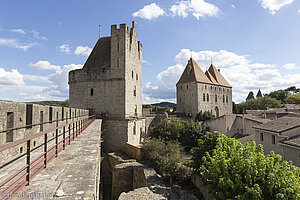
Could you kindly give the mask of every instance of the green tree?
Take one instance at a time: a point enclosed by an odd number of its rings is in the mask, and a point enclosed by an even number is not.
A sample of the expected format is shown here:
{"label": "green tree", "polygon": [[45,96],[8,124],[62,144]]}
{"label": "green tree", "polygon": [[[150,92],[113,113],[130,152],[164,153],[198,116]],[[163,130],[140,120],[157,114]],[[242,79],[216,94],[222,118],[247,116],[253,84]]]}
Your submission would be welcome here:
{"label": "green tree", "polygon": [[300,104],[300,93],[297,93],[297,94],[289,96],[286,98],[286,103],[291,104]]}
{"label": "green tree", "polygon": [[247,100],[246,102],[243,102],[239,104],[239,112],[242,113],[246,110],[265,110],[268,108],[277,108],[281,106],[281,102],[275,99],[271,98],[267,96],[259,98]]}
{"label": "green tree", "polygon": [[205,183],[208,187],[211,193],[216,194],[221,199],[300,199],[300,180],[299,178],[300,172],[299,168],[292,165],[293,162],[281,161],[281,156],[272,152],[269,155],[265,156],[261,145],[256,146],[256,145],[253,141],[250,146],[248,143],[243,144],[232,138],[228,138],[224,135],[217,132],[213,133],[208,133],[203,139],[199,139],[199,146],[192,149],[192,165],[202,176]]}
{"label": "green tree", "polygon": [[288,87],[286,90],[292,93],[292,95],[294,95],[297,89],[295,86],[290,86],[292,87]]}
{"label": "green tree", "polygon": [[195,117],[195,121],[204,121],[212,119],[215,117],[210,111],[206,111],[202,112],[202,109]]}
{"label": "green tree", "polygon": [[232,108],[233,114],[237,114],[238,113],[238,109],[237,104],[234,103],[236,102],[232,102]]}
{"label": "green tree", "polygon": [[67,100],[61,102],[61,106],[64,107],[69,107],[69,99],[65,99]]}
{"label": "green tree", "polygon": [[289,91],[285,90],[279,90],[271,92],[266,96],[268,96],[277,100],[279,100],[283,103],[285,99],[286,99],[289,94]]}

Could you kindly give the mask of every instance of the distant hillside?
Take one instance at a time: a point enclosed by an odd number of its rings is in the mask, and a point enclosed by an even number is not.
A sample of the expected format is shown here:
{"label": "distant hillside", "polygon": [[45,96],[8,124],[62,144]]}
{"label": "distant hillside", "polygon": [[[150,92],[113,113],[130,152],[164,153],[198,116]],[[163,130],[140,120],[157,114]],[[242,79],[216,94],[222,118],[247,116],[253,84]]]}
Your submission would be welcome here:
{"label": "distant hillside", "polygon": [[153,106],[157,106],[164,107],[169,106],[167,107],[172,108],[176,107],[176,104],[175,103],[167,102],[163,102],[159,103],[151,104]]}
{"label": "distant hillside", "polygon": [[24,102],[27,103],[36,104],[50,106],[61,106],[61,103],[64,101],[38,101],[34,102]]}

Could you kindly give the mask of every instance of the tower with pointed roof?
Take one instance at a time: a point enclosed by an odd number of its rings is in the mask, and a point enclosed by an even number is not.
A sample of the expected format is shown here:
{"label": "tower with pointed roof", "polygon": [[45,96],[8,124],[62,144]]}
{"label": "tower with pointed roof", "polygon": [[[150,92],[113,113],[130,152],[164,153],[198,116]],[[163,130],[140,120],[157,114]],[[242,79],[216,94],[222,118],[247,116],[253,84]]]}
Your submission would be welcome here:
{"label": "tower with pointed roof", "polygon": [[210,111],[217,117],[221,116],[225,114],[232,114],[232,87],[221,74],[219,70],[212,64],[210,66],[208,70],[204,73],[195,61],[191,58],[190,58],[185,69],[176,85],[177,91],[177,112],[183,114],[187,116],[194,116],[201,111]]}
{"label": "tower with pointed roof", "polygon": [[94,47],[82,69],[73,70],[69,72],[69,96],[70,106],[74,108],[84,108],[90,110],[90,114],[96,114],[96,116],[104,118],[102,128],[108,132],[105,139],[107,148],[115,151],[120,150],[124,151],[126,144],[136,145],[139,144],[140,136],[145,129],[145,119],[142,119],[142,46],[141,42],[137,40],[136,24],[133,20],[131,29],[126,24],[114,25],[111,26],[111,36],[107,37],[100,37]]}

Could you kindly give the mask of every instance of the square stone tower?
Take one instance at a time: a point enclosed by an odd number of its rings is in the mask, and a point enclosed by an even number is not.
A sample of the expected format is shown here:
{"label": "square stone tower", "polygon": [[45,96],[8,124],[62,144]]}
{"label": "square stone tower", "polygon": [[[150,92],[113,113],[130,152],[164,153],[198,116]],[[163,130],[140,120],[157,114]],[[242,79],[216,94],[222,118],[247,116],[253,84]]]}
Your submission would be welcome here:
{"label": "square stone tower", "polygon": [[142,44],[137,39],[136,24],[133,20],[131,29],[126,24],[114,25],[111,26],[111,37],[100,37],[93,49],[82,69],[73,70],[69,72],[69,93],[70,107],[88,109],[91,114],[96,114],[97,117],[104,117],[103,123],[104,133],[106,136],[106,145],[113,150],[124,150],[126,143],[133,145],[137,145],[140,140],[140,136],[144,129],[145,120],[142,117]]}
{"label": "square stone tower", "polygon": [[177,112],[183,114],[187,116],[195,117],[195,115],[201,111],[210,111],[217,117],[227,114],[232,114],[232,87],[221,74],[219,70],[212,64],[211,65],[208,70],[204,73],[195,61],[191,58],[188,62],[186,67],[184,71],[176,85],[177,93]]}

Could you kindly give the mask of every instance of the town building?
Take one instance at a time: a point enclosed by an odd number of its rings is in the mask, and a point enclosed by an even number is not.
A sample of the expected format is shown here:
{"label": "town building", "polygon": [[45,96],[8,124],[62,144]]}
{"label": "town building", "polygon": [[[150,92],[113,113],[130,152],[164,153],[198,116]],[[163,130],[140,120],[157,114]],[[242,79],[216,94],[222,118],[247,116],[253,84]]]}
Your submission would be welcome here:
{"label": "town building", "polygon": [[227,114],[232,114],[232,87],[221,74],[219,69],[217,69],[212,63],[208,70],[204,73],[195,61],[191,57],[187,64],[185,69],[176,85],[177,93],[177,112],[183,115],[193,117],[201,111],[210,111],[217,117]]}

